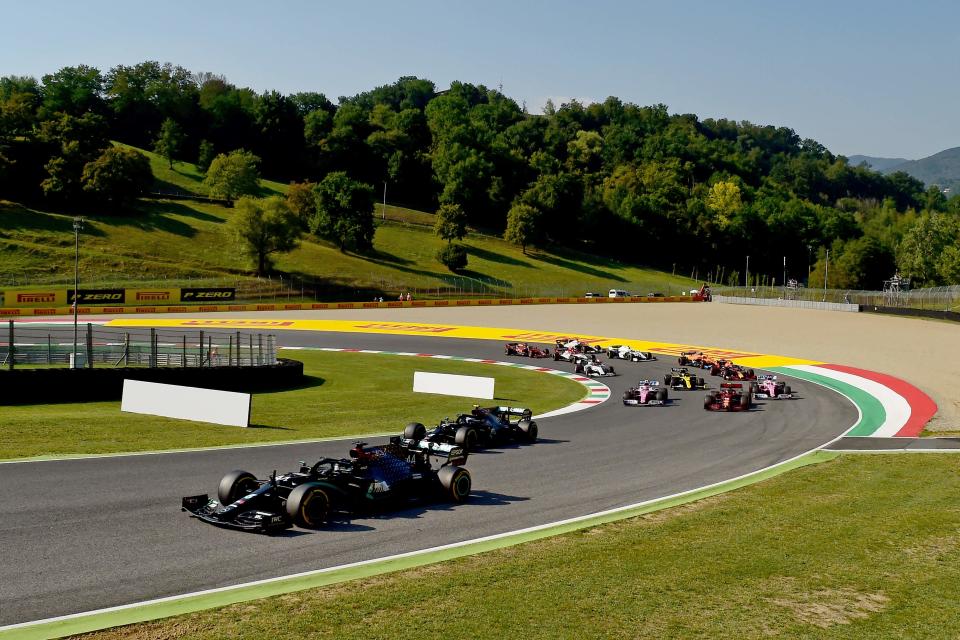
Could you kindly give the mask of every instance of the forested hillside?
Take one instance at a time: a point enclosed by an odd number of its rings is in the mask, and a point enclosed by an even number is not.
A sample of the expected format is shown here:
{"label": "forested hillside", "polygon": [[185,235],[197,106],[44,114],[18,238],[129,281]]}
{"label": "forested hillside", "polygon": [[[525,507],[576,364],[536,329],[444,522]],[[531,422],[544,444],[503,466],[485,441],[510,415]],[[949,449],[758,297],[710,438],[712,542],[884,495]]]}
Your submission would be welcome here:
{"label": "forested hillside", "polygon": [[[86,66],[67,67],[40,78],[0,78],[0,197],[45,209],[119,211],[144,189],[144,156],[110,140],[153,149],[173,163],[182,160],[221,170],[228,152],[240,162],[277,182],[336,183],[353,191],[365,208],[386,189],[390,202],[432,211],[444,204],[459,205],[472,226],[492,230],[521,245],[564,245],[641,264],[741,278],[745,256],[750,255],[751,273],[780,279],[785,256],[790,276],[805,280],[810,262],[820,282],[826,250],[830,248],[830,286],[875,288],[897,268],[925,284],[960,282],[960,199],[951,199],[902,172],[885,175],[852,164],[790,129],[670,113],[665,105],[637,106],[612,97],[599,104],[547,105],[543,114],[529,114],[509,97],[483,86],[457,82],[443,91],[426,79],[408,78],[335,102],[317,91],[284,95],[235,86],[222,77],[152,62],[102,71]],[[313,234],[329,234],[330,219],[319,216],[309,226]],[[242,186],[220,187],[219,196],[245,193]]]}

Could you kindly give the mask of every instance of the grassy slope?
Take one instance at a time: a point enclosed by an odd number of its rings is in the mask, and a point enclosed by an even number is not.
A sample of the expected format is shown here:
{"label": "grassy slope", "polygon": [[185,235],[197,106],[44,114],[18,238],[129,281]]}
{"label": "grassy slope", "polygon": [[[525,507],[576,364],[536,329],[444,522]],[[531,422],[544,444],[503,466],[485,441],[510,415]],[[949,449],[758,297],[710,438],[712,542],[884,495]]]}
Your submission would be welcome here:
{"label": "grassy slope", "polygon": [[109,402],[14,406],[3,407],[3,436],[0,440],[0,458],[9,458],[76,453],[100,453],[170,449],[186,446],[196,447],[394,432],[399,433],[408,422],[436,423],[440,418],[468,410],[475,400],[410,392],[414,370],[496,377],[496,403],[529,407],[537,414],[575,402],[584,396],[584,387],[569,380],[501,366],[382,355],[300,351],[283,354],[304,361],[309,383],[303,389],[254,395],[251,421],[260,428],[242,429],[119,412],[119,401]]}
{"label": "grassy slope", "polygon": [[[437,295],[437,287],[458,287],[471,294],[486,291],[496,295],[579,295],[588,290],[603,292],[612,287],[672,293],[688,290],[696,283],[684,278],[570,250],[544,248],[527,255],[499,238],[472,233],[463,240],[469,251],[469,270],[456,277],[434,259],[443,242],[432,233],[432,214],[388,205],[385,218],[381,204],[374,211],[379,224],[372,253],[364,255],[344,254],[327,242],[308,236],[299,249],[278,259],[278,269],[310,281],[319,279],[346,290],[379,289],[386,293],[411,290],[420,295]],[[117,283],[133,280],[147,280],[211,278],[227,284],[246,277],[250,270],[226,224],[234,210],[215,205],[185,201],[143,200],[133,215],[100,215],[92,210],[81,238],[81,279],[91,283]],[[73,239],[71,216],[47,213],[0,201],[0,285],[64,282],[73,281]],[[204,195],[201,173],[192,165],[178,162],[171,171],[163,159],[146,151],[161,187]],[[283,192],[286,186],[264,180],[264,195]]]}
{"label": "grassy slope", "polygon": [[[693,638],[888,638],[899,637],[954,638],[960,636],[960,517],[955,498],[960,491],[957,455],[850,456],[798,470],[752,487],[663,512],[433,566],[85,636],[104,640],[118,638],[335,638],[342,639],[447,637],[451,629],[464,638]],[[936,484],[916,482],[921,475],[940,479]]]}

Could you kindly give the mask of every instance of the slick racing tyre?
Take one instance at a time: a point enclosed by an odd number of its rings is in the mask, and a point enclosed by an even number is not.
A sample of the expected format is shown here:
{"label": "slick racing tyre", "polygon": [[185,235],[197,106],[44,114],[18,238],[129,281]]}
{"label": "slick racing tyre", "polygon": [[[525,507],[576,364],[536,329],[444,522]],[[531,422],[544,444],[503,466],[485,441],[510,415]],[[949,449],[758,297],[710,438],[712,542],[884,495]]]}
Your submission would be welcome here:
{"label": "slick racing tyre", "polygon": [[256,490],[260,485],[255,476],[247,471],[239,470],[235,470],[226,474],[220,482],[218,489],[218,497],[220,504],[225,506],[233,503],[244,496]]}
{"label": "slick racing tyre", "polygon": [[405,428],[403,434],[405,439],[420,440],[424,438],[426,434],[426,430],[423,424],[419,423],[409,423]]}
{"label": "slick racing tyre", "polygon": [[518,423],[518,427],[524,435],[526,441],[532,443],[536,441],[538,436],[538,427],[536,421],[526,420],[522,420]]}
{"label": "slick racing tyre", "polygon": [[657,392],[657,400],[661,402],[666,402],[668,399],[668,391],[665,389],[659,389]]}
{"label": "slick racing tyre", "polygon": [[788,395],[790,395],[792,392],[791,388],[789,385],[785,385],[784,389],[784,393]]}
{"label": "slick racing tyre", "polygon": [[478,441],[478,435],[476,429],[467,426],[463,426],[458,428],[455,433],[454,440],[455,444],[463,448],[467,452],[471,452],[476,448]]}
{"label": "slick racing tyre", "polygon": [[711,410],[712,406],[715,401],[715,396],[711,393],[707,394],[704,400],[704,410]]}
{"label": "slick racing tyre", "polygon": [[443,466],[438,472],[437,476],[443,490],[445,496],[453,502],[457,503],[461,503],[465,501],[469,495],[472,484],[471,476],[467,470],[461,467],[447,466]]}
{"label": "slick racing tyre", "polygon": [[740,405],[743,410],[748,410],[751,406],[751,394],[749,391],[745,391],[741,396],[740,401]]}
{"label": "slick racing tyre", "polygon": [[328,519],[331,507],[330,497],[323,486],[313,483],[307,483],[294,488],[290,493],[286,502],[286,511],[291,520],[296,526],[304,528],[315,528],[320,526]]}

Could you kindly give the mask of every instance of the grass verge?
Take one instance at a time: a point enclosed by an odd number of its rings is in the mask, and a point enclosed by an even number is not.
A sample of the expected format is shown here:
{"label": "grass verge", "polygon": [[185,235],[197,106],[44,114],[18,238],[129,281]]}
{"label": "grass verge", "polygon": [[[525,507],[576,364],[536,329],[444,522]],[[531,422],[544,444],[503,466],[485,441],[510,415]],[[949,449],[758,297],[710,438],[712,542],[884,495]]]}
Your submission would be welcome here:
{"label": "grass verge", "polygon": [[313,351],[298,351],[281,354],[304,362],[307,379],[302,389],[254,394],[251,420],[255,427],[246,429],[119,412],[119,401],[41,405],[9,406],[3,408],[3,437],[0,441],[0,458],[5,459],[52,455],[91,454],[162,450],[182,448],[272,442],[402,431],[403,426],[412,420],[427,423],[468,410],[474,400],[429,394],[411,394],[413,370],[496,377],[496,403],[528,406],[538,414],[575,402],[585,395],[584,387],[566,378],[495,365],[383,355]]}
{"label": "grass verge", "polygon": [[754,486],[672,509],[501,550],[401,572],[82,636],[91,640],[174,638],[336,638],[343,639],[447,637],[454,629],[458,637],[590,638],[686,637],[949,638],[960,636],[960,513],[955,500],[960,491],[959,459],[950,455],[865,456],[845,454],[832,462],[802,468]]}

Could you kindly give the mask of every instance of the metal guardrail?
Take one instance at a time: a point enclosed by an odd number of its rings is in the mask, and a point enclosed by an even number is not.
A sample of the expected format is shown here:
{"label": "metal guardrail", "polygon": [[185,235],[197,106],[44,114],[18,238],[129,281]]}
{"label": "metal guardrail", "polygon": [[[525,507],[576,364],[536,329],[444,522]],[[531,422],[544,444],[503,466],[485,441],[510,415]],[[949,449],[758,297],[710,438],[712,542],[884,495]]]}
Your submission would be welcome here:
{"label": "metal guardrail", "polygon": [[949,311],[960,311],[960,285],[924,288],[905,291],[884,291],[858,290],[776,287],[722,287],[718,286],[713,288],[714,297],[718,296],[737,297],[757,299],[774,299],[823,302],[869,306],[895,307]]}
{"label": "metal guardrail", "polygon": [[33,366],[86,368],[103,367],[193,368],[202,367],[244,367],[274,365],[278,363],[276,336],[271,334],[215,331],[164,332],[154,329],[133,331],[96,326],[88,323],[80,325],[75,344],[72,325],[38,327],[32,323],[18,323],[11,320],[5,326],[0,338],[0,366],[10,369],[23,365]]}

